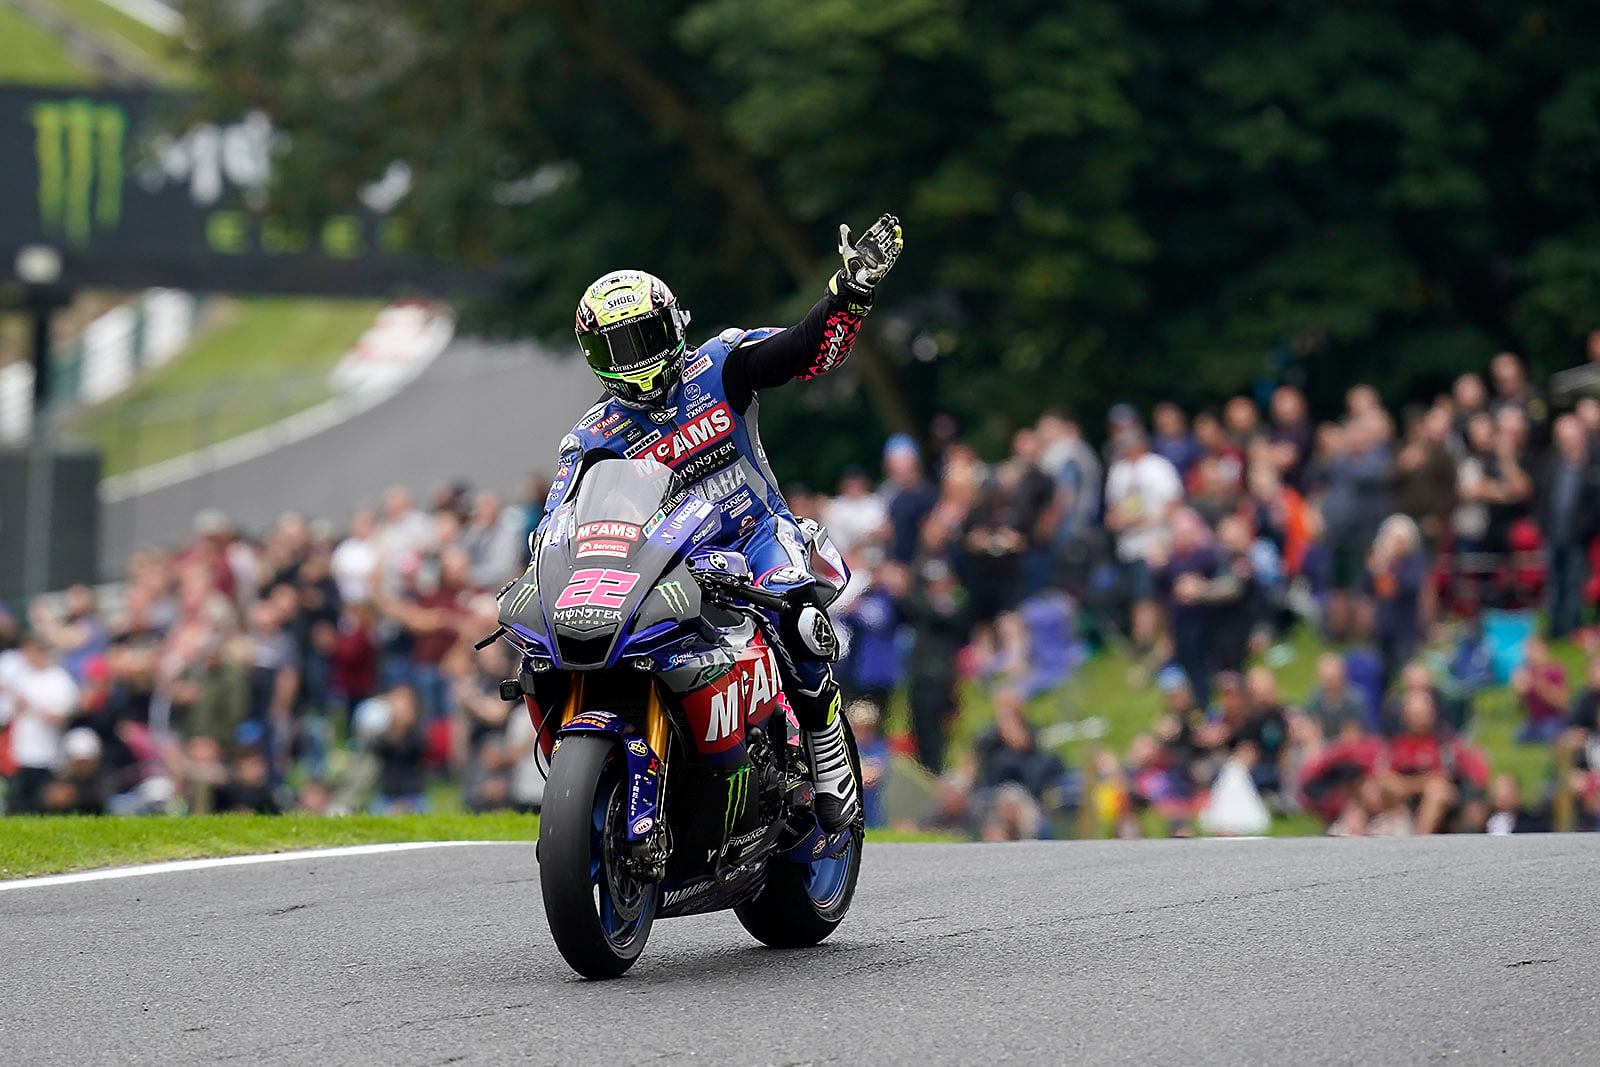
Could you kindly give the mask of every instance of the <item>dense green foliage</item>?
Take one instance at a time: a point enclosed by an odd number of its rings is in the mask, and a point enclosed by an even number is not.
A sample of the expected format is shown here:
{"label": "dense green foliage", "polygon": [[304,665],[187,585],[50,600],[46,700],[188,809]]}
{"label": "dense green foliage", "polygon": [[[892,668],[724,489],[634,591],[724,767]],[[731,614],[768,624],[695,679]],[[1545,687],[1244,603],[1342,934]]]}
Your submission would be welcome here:
{"label": "dense green foliage", "polygon": [[1585,5],[1478,0],[1392,5],[1158,0],[1053,4],[959,0],[701,0],[691,3],[555,0],[275,0],[269,4],[196,4],[191,19],[218,107],[263,104],[295,135],[282,196],[309,211],[406,159],[419,182],[409,208],[428,243],[480,261],[507,257],[515,282],[484,314],[510,329],[560,337],[582,284],[612,265],[633,264],[667,276],[705,329],[779,319],[802,308],[828,274],[833,227],[893,209],[906,221],[907,251],[889,284],[856,375],[785,398],[767,421],[808,419],[844,433],[832,451],[778,459],[823,474],[881,429],[950,409],[989,442],[1049,401],[1077,408],[1094,423],[1108,401],[1169,395],[1199,404],[1285,373],[1300,373],[1325,403],[1359,374],[1400,400],[1511,346],[1550,368],[1575,361],[1580,336],[1600,320],[1600,73],[1593,62],[1600,22]]}

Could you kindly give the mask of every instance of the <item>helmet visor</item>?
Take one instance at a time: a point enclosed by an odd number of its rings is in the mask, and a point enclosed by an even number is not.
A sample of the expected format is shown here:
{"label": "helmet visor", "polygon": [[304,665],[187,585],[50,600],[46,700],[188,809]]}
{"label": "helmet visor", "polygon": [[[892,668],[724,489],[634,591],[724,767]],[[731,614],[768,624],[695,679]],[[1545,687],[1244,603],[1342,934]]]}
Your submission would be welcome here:
{"label": "helmet visor", "polygon": [[683,343],[667,314],[644,316],[579,336],[578,341],[591,368],[615,395],[638,397],[653,394],[665,384],[665,376]]}

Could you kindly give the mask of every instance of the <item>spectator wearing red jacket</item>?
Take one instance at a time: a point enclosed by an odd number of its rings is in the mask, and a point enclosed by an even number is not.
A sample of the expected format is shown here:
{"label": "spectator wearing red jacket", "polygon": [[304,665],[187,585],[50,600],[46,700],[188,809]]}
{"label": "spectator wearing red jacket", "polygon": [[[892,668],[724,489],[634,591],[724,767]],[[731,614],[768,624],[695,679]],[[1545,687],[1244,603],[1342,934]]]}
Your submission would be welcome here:
{"label": "spectator wearing red jacket", "polygon": [[1525,720],[1516,737],[1519,744],[1550,743],[1558,737],[1566,725],[1571,694],[1569,681],[1564,668],[1552,656],[1546,643],[1535,638],[1528,642],[1525,662],[1512,673],[1511,683],[1524,712]]}
{"label": "spectator wearing red jacket", "polygon": [[379,644],[374,611],[370,605],[363,603],[345,603],[328,651],[330,685],[329,698],[348,715],[350,709],[372,696],[377,686]]}
{"label": "spectator wearing red jacket", "polygon": [[1452,816],[1464,824],[1481,826],[1484,814],[1484,792],[1487,781],[1487,767],[1480,753],[1440,729],[1437,711],[1432,695],[1424,689],[1407,692],[1401,707],[1402,731],[1390,740],[1376,770],[1387,790],[1415,809],[1415,833],[1428,834],[1445,831]]}

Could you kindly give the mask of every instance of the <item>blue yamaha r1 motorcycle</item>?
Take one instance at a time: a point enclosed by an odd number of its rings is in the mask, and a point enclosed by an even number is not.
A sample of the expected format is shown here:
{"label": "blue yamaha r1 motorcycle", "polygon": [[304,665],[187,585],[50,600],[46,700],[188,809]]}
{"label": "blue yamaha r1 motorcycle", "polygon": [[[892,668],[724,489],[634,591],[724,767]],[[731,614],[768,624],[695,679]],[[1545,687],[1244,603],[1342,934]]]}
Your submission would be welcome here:
{"label": "blue yamaha r1 motorcycle", "polygon": [[[730,909],[755,938],[773,947],[812,946],[831,934],[850,906],[859,873],[863,826],[826,836],[816,820],[800,731],[783,693],[786,654],[763,609],[783,613],[799,607],[757,586],[742,555],[707,544],[722,525],[714,505],[675,484],[672,470],[652,458],[605,458],[584,471],[577,496],[551,514],[525,574],[501,593],[498,632],[521,653],[519,676],[501,684],[503,698],[524,698],[551,759],[537,844],[546,917],[560,952],[576,971],[589,978],[618,977],[638,959],[656,919]],[[835,597],[849,573],[821,527],[806,525],[824,599]]]}

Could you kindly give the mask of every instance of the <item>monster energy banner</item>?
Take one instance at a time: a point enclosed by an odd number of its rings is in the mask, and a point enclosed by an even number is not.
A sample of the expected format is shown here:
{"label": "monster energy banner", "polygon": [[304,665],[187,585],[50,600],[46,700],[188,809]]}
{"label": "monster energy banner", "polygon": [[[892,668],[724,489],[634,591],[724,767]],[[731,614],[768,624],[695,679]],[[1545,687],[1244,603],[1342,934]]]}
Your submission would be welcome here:
{"label": "monster energy banner", "polygon": [[399,162],[360,192],[360,203],[311,225],[294,225],[266,210],[274,158],[284,139],[263,113],[253,112],[232,123],[183,124],[185,97],[146,92],[102,91],[78,92],[0,86],[0,281],[8,274],[20,247],[45,244],[63,253],[67,285],[166,286],[202,291],[291,292],[335,295],[387,295],[401,288],[439,292],[483,288],[490,276],[431,264],[411,253],[406,221],[392,213],[410,189],[410,171]]}

